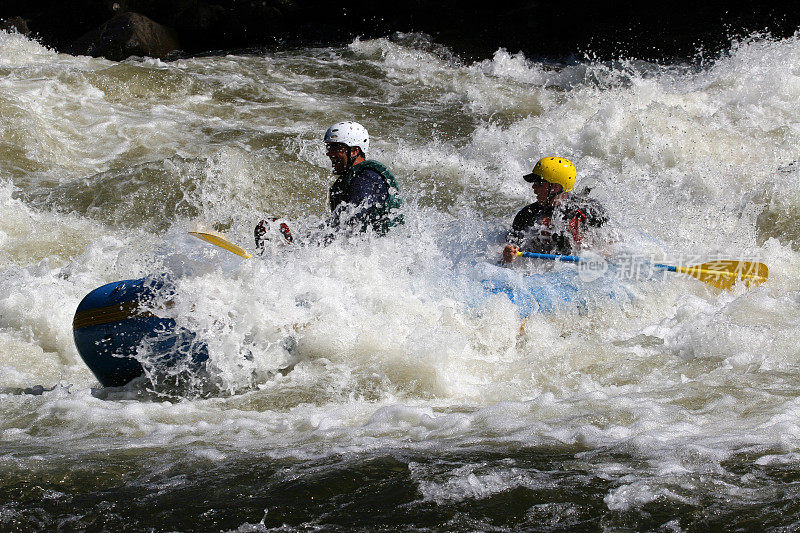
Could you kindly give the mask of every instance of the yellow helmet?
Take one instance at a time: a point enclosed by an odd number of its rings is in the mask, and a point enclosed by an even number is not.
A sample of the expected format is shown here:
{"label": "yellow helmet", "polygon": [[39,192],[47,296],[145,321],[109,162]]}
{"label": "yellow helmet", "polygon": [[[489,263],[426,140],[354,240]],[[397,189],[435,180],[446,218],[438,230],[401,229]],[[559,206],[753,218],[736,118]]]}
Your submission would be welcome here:
{"label": "yellow helmet", "polygon": [[536,164],[531,173],[524,176],[525,181],[532,182],[538,177],[550,183],[562,185],[564,191],[569,191],[573,189],[577,174],[575,165],[566,158],[558,157],[547,157],[539,160]]}

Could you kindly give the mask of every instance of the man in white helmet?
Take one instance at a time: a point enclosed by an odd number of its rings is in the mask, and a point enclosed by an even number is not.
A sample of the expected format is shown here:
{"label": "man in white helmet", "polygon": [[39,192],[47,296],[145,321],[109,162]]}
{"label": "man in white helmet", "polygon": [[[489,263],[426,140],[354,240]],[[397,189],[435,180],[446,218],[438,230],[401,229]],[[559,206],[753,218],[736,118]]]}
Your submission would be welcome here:
{"label": "man in white helmet", "polygon": [[347,227],[360,231],[367,231],[370,227],[379,235],[383,235],[392,227],[403,223],[402,215],[396,213],[402,204],[399,194],[399,188],[394,176],[384,165],[376,161],[366,159],[366,154],[369,149],[369,136],[366,128],[355,122],[348,121],[336,123],[327,130],[324,139],[336,179],[330,187],[330,201],[331,217],[328,224],[334,229],[343,229]]}
{"label": "man in white helmet", "polygon": [[[378,235],[385,235],[391,227],[403,224],[403,216],[397,212],[402,205],[396,179],[384,165],[376,161],[366,159],[366,154],[369,148],[369,136],[365,127],[355,122],[347,121],[334,124],[325,133],[324,139],[327,149],[326,154],[331,161],[334,173],[337,177],[330,188],[329,195],[331,214],[327,224],[329,230],[323,240],[328,243],[337,231],[346,230],[358,232],[367,232],[370,228]],[[257,247],[261,245],[268,224],[263,220],[255,229]]]}

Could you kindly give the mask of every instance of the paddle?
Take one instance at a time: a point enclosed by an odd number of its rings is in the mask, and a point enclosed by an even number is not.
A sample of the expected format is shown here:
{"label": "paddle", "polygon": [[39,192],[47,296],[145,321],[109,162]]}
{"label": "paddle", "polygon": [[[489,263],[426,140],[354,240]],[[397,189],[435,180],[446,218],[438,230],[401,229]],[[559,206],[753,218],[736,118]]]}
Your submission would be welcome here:
{"label": "paddle", "polygon": [[[675,266],[653,263],[652,266],[661,270],[686,274],[714,287],[726,290],[731,289],[737,281],[743,281],[746,286],[757,285],[767,280],[769,271],[765,263],[730,260],[716,260],[693,266]],[[516,255],[532,258],[580,263],[588,260],[575,256],[533,253],[533,252],[520,252]]]}
{"label": "paddle", "polygon": [[[716,260],[693,266],[672,266],[653,262],[652,266],[661,270],[686,274],[714,287],[726,290],[731,289],[737,281],[743,281],[746,286],[761,284],[768,279],[768,267],[764,263],[732,260]],[[207,230],[197,230],[188,232],[197,237],[246,259],[253,257],[250,253],[225,238],[221,234]],[[516,254],[523,257],[579,263],[587,260],[576,256],[534,253],[521,251]]]}
{"label": "paddle", "polygon": [[246,259],[253,257],[253,256],[241,247],[231,242],[220,234],[209,230],[196,230],[194,231],[189,231],[189,233],[197,237]]}

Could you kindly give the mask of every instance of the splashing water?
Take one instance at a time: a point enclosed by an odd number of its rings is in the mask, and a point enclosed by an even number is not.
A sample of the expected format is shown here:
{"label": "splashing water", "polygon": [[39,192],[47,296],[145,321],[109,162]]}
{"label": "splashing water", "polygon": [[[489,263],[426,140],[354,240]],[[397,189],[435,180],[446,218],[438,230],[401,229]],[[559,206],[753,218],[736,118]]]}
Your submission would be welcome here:
{"label": "splashing water", "polygon": [[[1,528],[108,528],[122,520],[133,530],[405,529],[478,530],[596,528],[667,529],[792,527],[800,518],[795,489],[800,453],[798,421],[800,293],[797,213],[800,203],[796,148],[800,139],[800,40],[751,37],[704,65],[659,65],[636,61],[543,64],[500,50],[489,60],[466,65],[421,36],[356,41],[345,47],[161,61],[133,59],[121,63],[57,54],[17,34],[0,33],[0,496]],[[770,281],[756,288],[720,293],[688,277],[624,281],[625,300],[523,317],[505,294],[486,295],[480,280],[493,266],[514,213],[534,198],[520,176],[544,155],[568,156],[579,167],[579,182],[608,208],[617,252],[663,258],[752,257],[770,265]],[[71,320],[83,295],[105,283],[163,273],[176,282],[175,305],[160,311],[197,334],[210,350],[206,373],[178,391],[159,389],[157,375],[117,390],[101,390],[72,343]],[[286,218],[299,235],[325,218],[330,169],[320,137],[329,124],[346,118],[361,121],[372,134],[373,154],[397,175],[407,204],[406,225],[384,239],[340,240],[327,247],[279,247],[246,262],[186,234],[198,220],[251,249],[252,227],[266,214]],[[508,276],[544,270],[533,263]]]}

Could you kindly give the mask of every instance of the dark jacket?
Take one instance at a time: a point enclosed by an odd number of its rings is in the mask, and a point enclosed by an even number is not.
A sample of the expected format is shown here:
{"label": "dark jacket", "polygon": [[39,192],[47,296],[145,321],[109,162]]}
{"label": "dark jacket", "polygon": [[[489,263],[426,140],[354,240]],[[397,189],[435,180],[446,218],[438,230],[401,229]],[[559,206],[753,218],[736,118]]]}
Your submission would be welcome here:
{"label": "dark jacket", "polygon": [[568,196],[557,206],[549,206],[533,203],[522,209],[515,217],[507,237],[507,242],[517,246],[524,251],[565,255],[570,255],[580,248],[584,235],[584,229],[591,227],[599,227],[605,224],[608,220],[605,210],[600,203],[584,194],[573,194]]}

